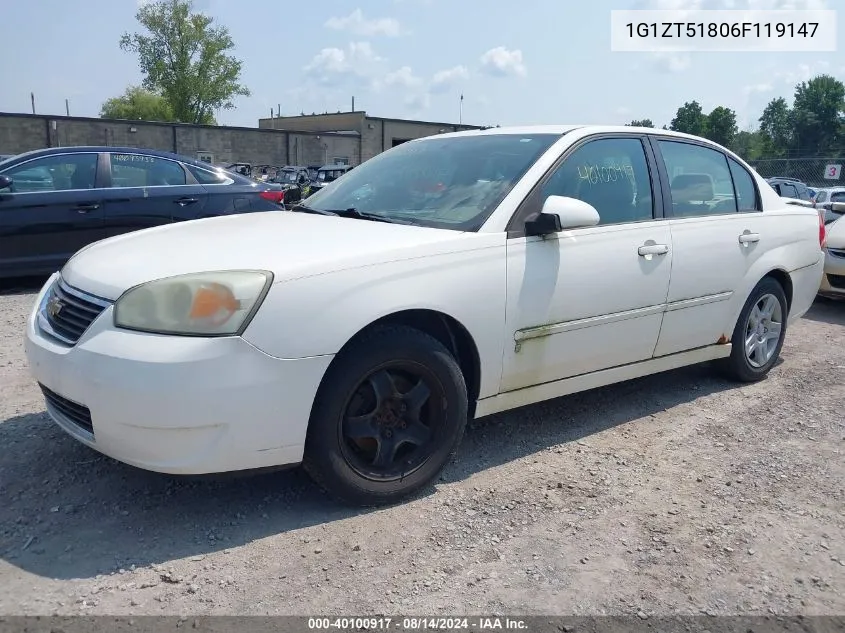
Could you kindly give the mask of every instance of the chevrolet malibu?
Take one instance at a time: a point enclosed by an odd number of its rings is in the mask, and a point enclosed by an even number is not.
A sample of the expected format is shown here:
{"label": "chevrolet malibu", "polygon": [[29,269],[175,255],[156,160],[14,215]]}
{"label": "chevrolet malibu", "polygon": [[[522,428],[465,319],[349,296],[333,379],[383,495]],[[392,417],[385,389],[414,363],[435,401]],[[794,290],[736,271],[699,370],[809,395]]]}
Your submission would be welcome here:
{"label": "chevrolet malibu", "polygon": [[468,419],[691,364],[714,360],[733,380],[763,380],[778,358],[788,326],[809,309],[821,282],[825,229],[816,210],[787,204],[735,154],[704,139],[662,130],[626,127],[560,126],[495,129],[444,134],[405,143],[373,158],[287,212],[215,218],[158,227],[100,241],[77,252],[43,287],[27,323],[26,354],[53,421],[77,440],[113,458],[145,469],[176,474],[213,473],[301,463],[318,483],[344,502],[369,506],[395,502],[430,484],[458,449]]}

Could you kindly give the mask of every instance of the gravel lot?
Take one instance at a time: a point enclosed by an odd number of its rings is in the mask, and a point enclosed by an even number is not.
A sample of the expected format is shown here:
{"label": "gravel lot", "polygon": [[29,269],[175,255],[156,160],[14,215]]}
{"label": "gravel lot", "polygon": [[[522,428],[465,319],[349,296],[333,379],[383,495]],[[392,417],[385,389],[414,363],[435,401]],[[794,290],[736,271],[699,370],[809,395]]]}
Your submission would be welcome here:
{"label": "gravel lot", "polygon": [[845,356],[845,303],[820,303],[788,333],[782,361],[762,383],[745,387],[725,382],[703,365],[545,403],[472,423],[460,452],[436,488],[403,505],[376,511],[351,511],[329,502],[298,470],[251,476],[184,479],[144,472],[102,457],[71,439],[48,420],[23,356],[22,333],[38,281],[21,290],[5,286],[0,302],[0,614],[456,614],[733,614],[845,614]]}

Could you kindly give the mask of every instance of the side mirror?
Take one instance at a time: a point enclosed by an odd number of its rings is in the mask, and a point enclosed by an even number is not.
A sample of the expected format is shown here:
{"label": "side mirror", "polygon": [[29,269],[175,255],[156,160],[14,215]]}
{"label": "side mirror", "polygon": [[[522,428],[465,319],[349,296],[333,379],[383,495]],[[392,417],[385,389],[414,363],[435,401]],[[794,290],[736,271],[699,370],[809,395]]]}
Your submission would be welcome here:
{"label": "side mirror", "polygon": [[597,225],[600,221],[599,213],[593,206],[583,201],[574,198],[559,196],[549,196],[546,200],[540,213],[526,221],[526,235],[547,235],[569,229],[588,227]]}
{"label": "side mirror", "polygon": [[[832,202],[831,205],[831,210],[837,213],[845,214],[845,202]],[[4,177],[0,176],[0,180]]]}
{"label": "side mirror", "polygon": [[0,190],[10,188],[13,182],[8,176],[0,175]]}

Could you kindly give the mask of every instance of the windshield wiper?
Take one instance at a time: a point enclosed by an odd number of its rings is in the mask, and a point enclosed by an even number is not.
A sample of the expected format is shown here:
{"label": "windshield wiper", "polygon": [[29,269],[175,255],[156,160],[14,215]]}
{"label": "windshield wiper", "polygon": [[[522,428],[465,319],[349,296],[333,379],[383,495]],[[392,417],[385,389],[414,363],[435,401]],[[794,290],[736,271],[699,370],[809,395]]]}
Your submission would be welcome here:
{"label": "windshield wiper", "polygon": [[345,209],[341,209],[327,210],[328,213],[342,217],[361,219],[388,223],[414,225],[416,223],[412,221],[390,217],[374,213],[363,212],[355,208],[349,208]]}
{"label": "windshield wiper", "polygon": [[310,207],[306,205],[299,203],[289,208],[290,211],[295,211],[315,214],[336,216],[340,214],[332,211],[322,210]]}

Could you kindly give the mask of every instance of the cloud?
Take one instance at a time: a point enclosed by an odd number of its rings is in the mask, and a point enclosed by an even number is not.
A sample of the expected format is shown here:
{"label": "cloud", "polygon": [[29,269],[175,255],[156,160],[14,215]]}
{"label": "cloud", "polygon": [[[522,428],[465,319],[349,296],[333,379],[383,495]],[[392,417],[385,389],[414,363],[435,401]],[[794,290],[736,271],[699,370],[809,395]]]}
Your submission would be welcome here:
{"label": "cloud", "polygon": [[414,94],[407,97],[404,102],[405,105],[411,113],[418,113],[429,108],[430,106],[430,95],[426,92],[422,92],[420,93]]}
{"label": "cloud", "polygon": [[419,77],[413,74],[411,67],[407,66],[403,66],[397,70],[386,75],[379,83],[388,87],[419,88],[423,85],[423,80]]}
{"label": "cloud", "polygon": [[747,97],[753,94],[770,92],[774,90],[774,86],[770,83],[759,83],[757,84],[748,85],[743,87],[742,91]]}
{"label": "cloud", "polygon": [[399,21],[393,18],[379,18],[367,19],[360,8],[356,9],[346,17],[330,17],[325,23],[325,27],[330,29],[349,32],[355,35],[366,37],[378,36],[397,37],[404,34]]}
{"label": "cloud", "polygon": [[468,78],[469,72],[467,68],[463,65],[459,65],[454,67],[436,72],[433,77],[430,86],[430,92],[437,94],[446,92],[462,79]]}
{"label": "cloud", "polygon": [[808,81],[819,74],[827,73],[830,68],[830,63],[826,61],[819,61],[817,62],[799,64],[791,68],[780,69],[774,73],[775,77],[783,83],[792,87],[802,82]]}
{"label": "cloud", "polygon": [[385,60],[376,54],[369,42],[350,42],[345,50],[334,47],[324,48],[316,54],[303,70],[311,74],[319,81],[325,83],[333,82],[344,76],[366,77],[374,73],[376,65]]}
{"label": "cloud", "polygon": [[829,8],[829,0],[638,0],[632,9],[685,11],[694,10],[812,10]]}
{"label": "cloud", "polygon": [[649,53],[650,60],[654,68],[662,72],[669,73],[678,73],[687,70],[691,64],[691,56],[685,53],[665,52]]}
{"label": "cloud", "polygon": [[523,61],[522,50],[510,50],[502,46],[500,46],[489,50],[482,55],[480,59],[482,70],[487,74],[498,77],[517,76],[524,76],[528,73]]}

